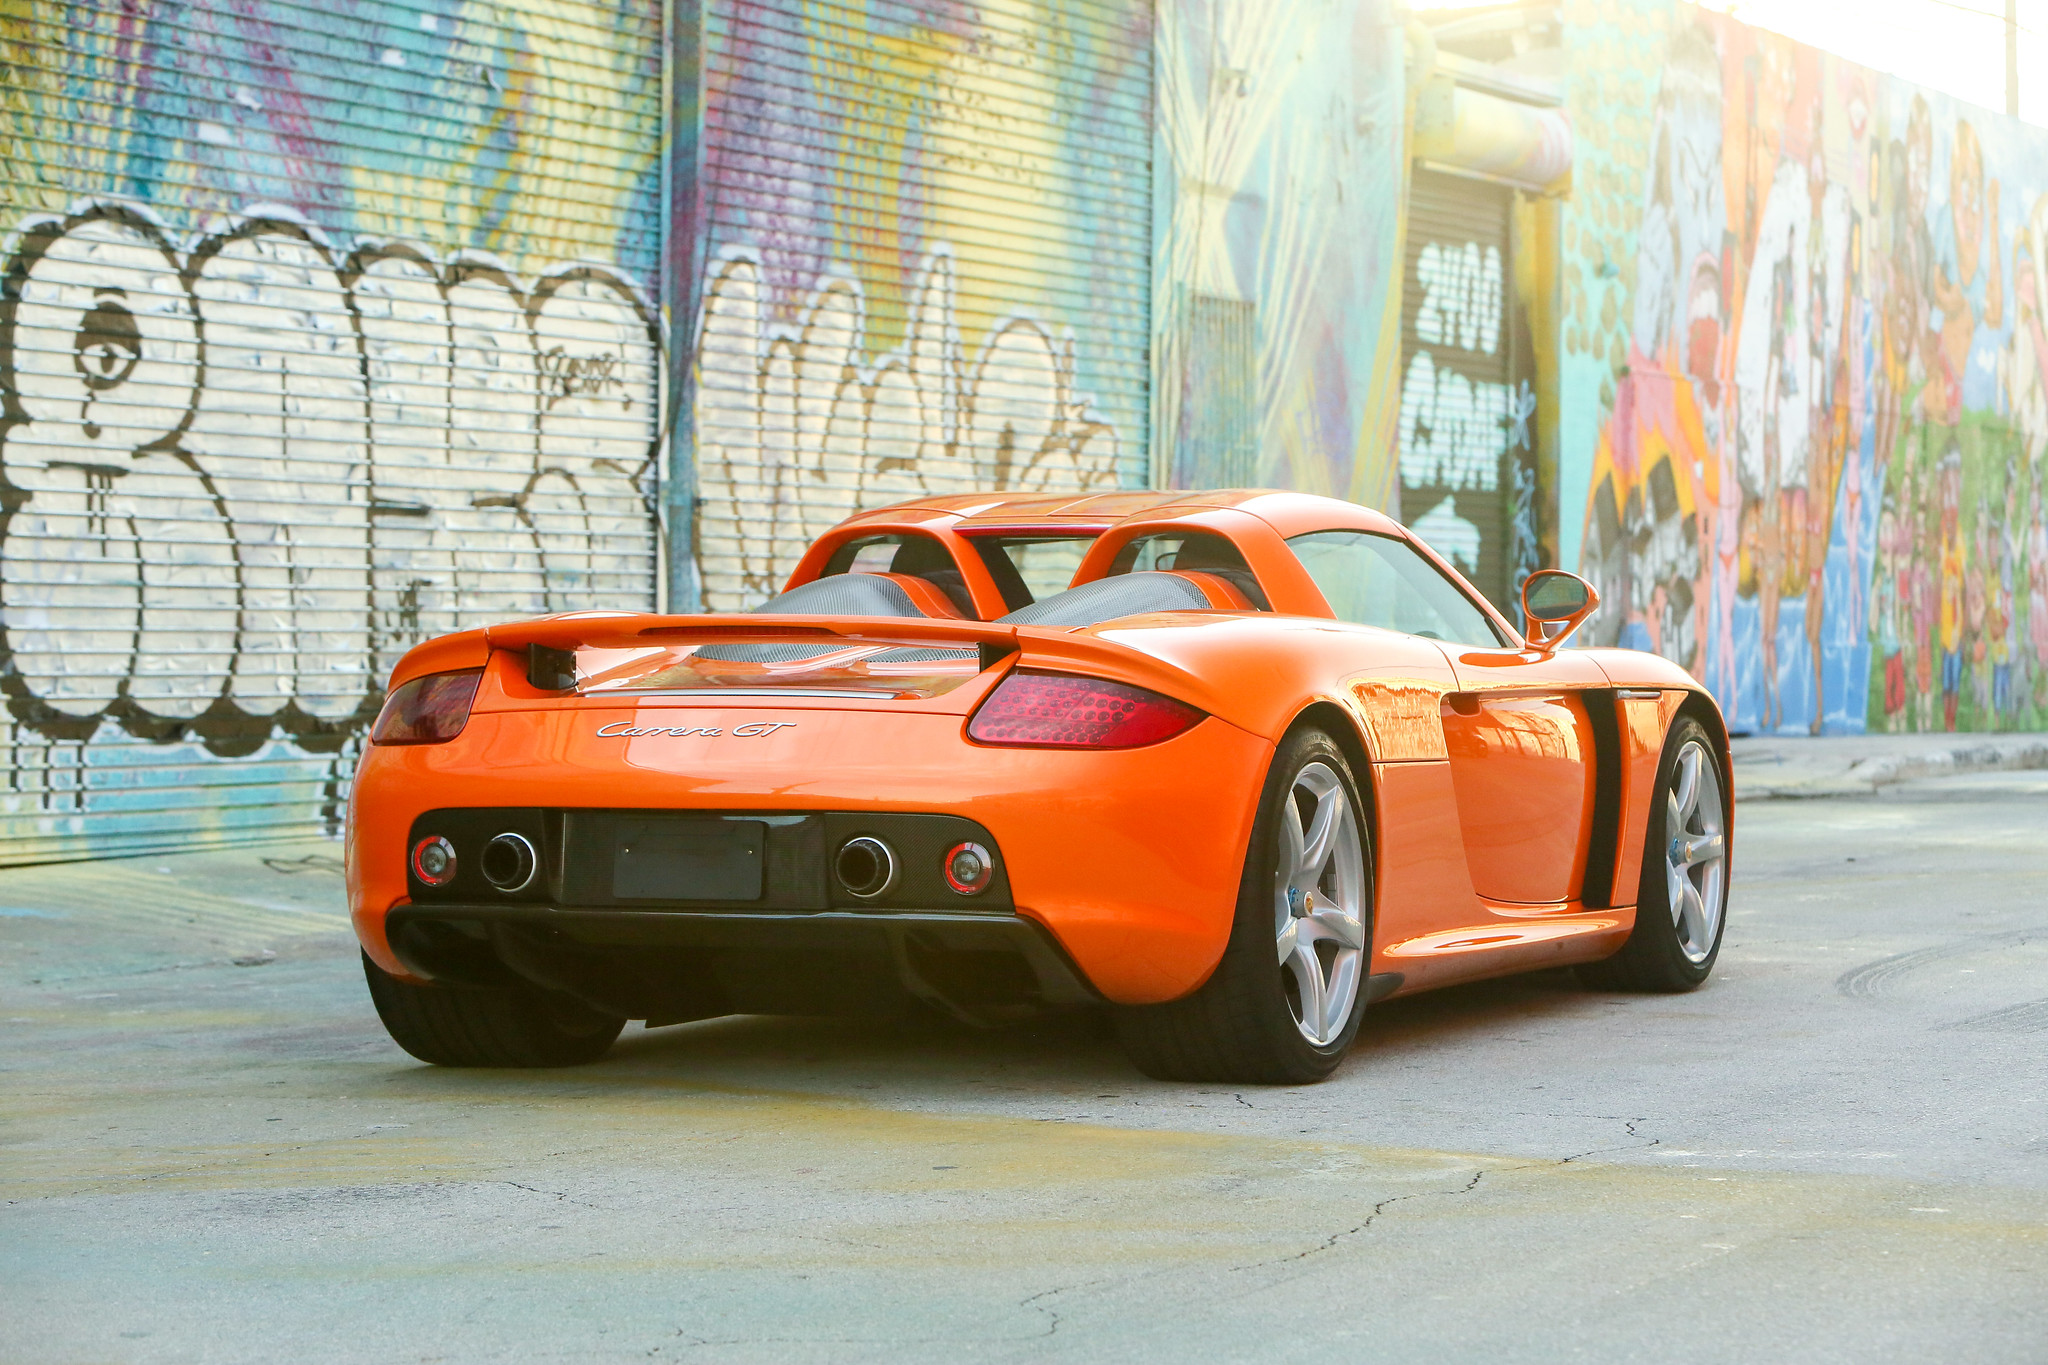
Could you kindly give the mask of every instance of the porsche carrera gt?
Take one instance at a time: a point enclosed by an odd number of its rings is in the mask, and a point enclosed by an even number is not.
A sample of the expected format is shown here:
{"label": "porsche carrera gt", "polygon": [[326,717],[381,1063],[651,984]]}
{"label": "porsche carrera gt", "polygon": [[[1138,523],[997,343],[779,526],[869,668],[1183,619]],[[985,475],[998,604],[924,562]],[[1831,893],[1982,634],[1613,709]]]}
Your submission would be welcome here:
{"label": "porsche carrera gt", "polygon": [[930,1008],[981,1025],[1059,1009],[1107,1009],[1134,1064],[1155,1078],[1298,1084],[1331,1073],[1373,1002],[1477,978],[1568,965],[1595,988],[1677,992],[1701,985],[1715,964],[1726,915],[1733,811],[1726,726],[1711,696],[1679,667],[1649,653],[1568,646],[1598,600],[1584,580],[1555,570],[1531,574],[1511,622],[1427,544],[1380,512],[1304,493],[1243,491],[931,497],[853,516],[812,544],[781,593],[748,614],[573,613],[467,631],[420,644],[397,667],[351,789],[348,888],[372,1000],[393,1039],[423,1061],[456,1066],[553,1066],[598,1058],[631,1019],[652,1027],[730,1014]]}

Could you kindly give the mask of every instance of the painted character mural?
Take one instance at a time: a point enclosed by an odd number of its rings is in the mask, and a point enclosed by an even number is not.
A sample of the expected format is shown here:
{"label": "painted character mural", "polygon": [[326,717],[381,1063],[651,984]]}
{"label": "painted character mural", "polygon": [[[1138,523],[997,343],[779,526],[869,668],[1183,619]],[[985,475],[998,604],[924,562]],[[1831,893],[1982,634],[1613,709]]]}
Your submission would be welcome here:
{"label": "painted character mural", "polygon": [[1709,458],[1719,444],[1725,398],[1722,368],[1726,314],[1724,287],[1725,204],[1721,161],[1723,91],[1720,65],[1708,30],[1687,25],[1671,42],[1652,138],[1645,210],[1639,231],[1631,357],[1599,455],[1584,541],[1584,567],[1608,606],[1595,620],[1596,639],[1656,650],[1699,671],[1709,599],[1697,591],[1707,559],[1719,551],[1712,529],[1720,523],[1718,465]]}
{"label": "painted character mural", "polygon": [[2025,206],[2009,190],[2024,177],[2048,187],[2048,158],[2019,126],[1716,15],[1675,7],[1635,220],[1632,346],[1602,413],[1581,534],[1580,565],[1618,609],[1599,627],[1604,639],[1657,650],[1693,671],[1716,692],[1736,729],[1772,732],[2007,728],[2048,723],[2039,487],[2048,446],[2048,196]]}

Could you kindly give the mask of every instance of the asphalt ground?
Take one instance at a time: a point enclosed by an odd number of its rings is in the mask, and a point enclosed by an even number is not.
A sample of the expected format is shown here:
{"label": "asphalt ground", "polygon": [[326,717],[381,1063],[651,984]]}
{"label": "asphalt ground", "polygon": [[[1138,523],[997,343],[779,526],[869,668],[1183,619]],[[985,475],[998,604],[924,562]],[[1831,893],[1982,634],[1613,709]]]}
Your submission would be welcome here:
{"label": "asphalt ground", "polygon": [[1320,1087],[1231,1090],[1145,1081],[1086,1020],[999,1032],[748,1017],[628,1034],[599,1065],[549,1073],[448,1072],[415,1064],[387,1041],[370,1010],[346,928],[333,843],[0,871],[0,1285],[0,1361],[714,1361],[2048,1361],[2048,772],[1988,772],[1898,783],[1862,796],[1751,802],[1737,812],[1733,909],[1719,971],[1703,991],[1674,998],[1584,993],[1562,972],[1483,983],[1374,1007],[1348,1064]]}

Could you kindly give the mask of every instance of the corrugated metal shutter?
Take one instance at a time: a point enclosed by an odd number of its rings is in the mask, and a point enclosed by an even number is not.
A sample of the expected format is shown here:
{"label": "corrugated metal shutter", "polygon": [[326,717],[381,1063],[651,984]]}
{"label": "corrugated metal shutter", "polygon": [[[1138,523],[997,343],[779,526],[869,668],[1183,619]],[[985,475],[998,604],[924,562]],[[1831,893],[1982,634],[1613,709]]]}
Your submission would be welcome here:
{"label": "corrugated metal shutter", "polygon": [[709,255],[697,363],[697,553],[706,606],[750,606],[776,590],[805,544],[851,511],[924,494],[999,488],[1047,490],[1142,484],[1147,476],[1151,119],[1150,6],[1137,0],[1051,0],[1030,6],[827,3],[823,0],[706,0],[704,35],[704,189]]}
{"label": "corrugated metal shutter", "polygon": [[[493,621],[587,606],[653,607],[658,573],[653,481],[659,356],[649,297],[657,247],[650,233],[604,241],[587,205],[619,199],[621,166],[644,180],[661,136],[659,7],[521,3],[475,18],[378,3],[333,16],[263,1],[231,7],[194,3],[132,25],[116,7],[54,6],[62,21],[8,31],[10,72],[25,77],[1,187],[10,220],[1,307],[0,572],[7,724],[0,756],[0,863],[150,850],[332,827],[389,666],[420,638]],[[496,249],[496,227],[545,194],[561,238]],[[474,207],[470,227],[420,239],[362,231],[367,221],[449,223],[456,202]],[[249,171],[303,179],[290,209],[253,201]],[[56,214],[38,179],[86,188]],[[279,107],[297,142],[257,145]],[[123,142],[147,123],[149,148]]]}
{"label": "corrugated metal shutter", "polygon": [[1413,174],[1408,210],[1403,308],[1403,377],[1399,437],[1402,520],[1462,570],[1481,591],[1506,610],[1516,601],[1514,514],[1524,455],[1530,453],[1531,398],[1523,380],[1510,255],[1511,190],[1495,183],[1418,169]]}

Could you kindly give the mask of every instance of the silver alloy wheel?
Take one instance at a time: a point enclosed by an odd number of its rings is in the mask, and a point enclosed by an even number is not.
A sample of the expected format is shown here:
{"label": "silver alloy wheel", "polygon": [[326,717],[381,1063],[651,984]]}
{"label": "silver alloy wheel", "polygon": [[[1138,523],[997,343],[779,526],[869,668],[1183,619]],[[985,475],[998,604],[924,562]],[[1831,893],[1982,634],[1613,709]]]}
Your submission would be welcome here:
{"label": "silver alloy wheel", "polygon": [[1679,751],[1667,800],[1665,823],[1667,898],[1682,953],[1694,965],[1704,962],[1714,949],[1725,906],[1726,884],[1725,811],[1718,768],[1702,742],[1689,739]]}
{"label": "silver alloy wheel", "polygon": [[1366,894],[1365,862],[1357,818],[1342,781],[1332,768],[1320,761],[1306,764],[1296,776],[1279,816],[1281,844],[1275,870],[1275,910],[1278,964],[1294,989],[1287,992],[1298,1029],[1313,1045],[1328,1046],[1344,1031],[1357,997],[1365,967],[1364,899]]}

